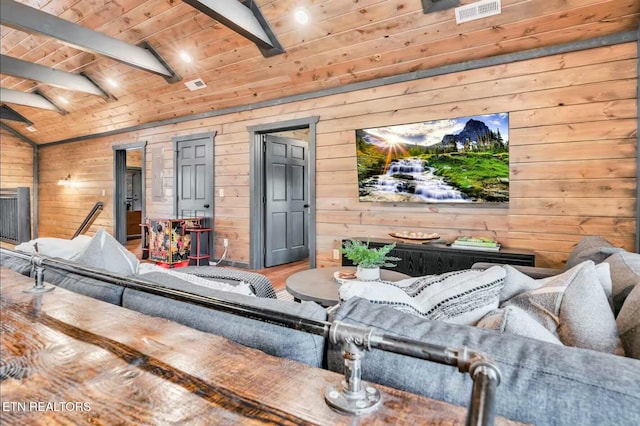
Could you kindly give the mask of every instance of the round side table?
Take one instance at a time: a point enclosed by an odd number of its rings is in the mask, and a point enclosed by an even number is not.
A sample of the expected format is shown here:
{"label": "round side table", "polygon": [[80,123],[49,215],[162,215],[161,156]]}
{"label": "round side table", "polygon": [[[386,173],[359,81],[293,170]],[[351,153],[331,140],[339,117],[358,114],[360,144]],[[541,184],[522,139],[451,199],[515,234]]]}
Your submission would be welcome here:
{"label": "round side table", "polygon": [[[355,271],[355,267],[342,266],[340,267],[318,268],[303,271],[293,274],[286,279],[286,290],[293,296],[295,301],[314,301],[325,307],[333,306],[339,302],[339,296],[338,291],[340,284],[334,279],[334,273],[341,270],[351,270]],[[408,278],[410,276],[394,271],[381,269],[381,279],[388,281],[396,281]]]}

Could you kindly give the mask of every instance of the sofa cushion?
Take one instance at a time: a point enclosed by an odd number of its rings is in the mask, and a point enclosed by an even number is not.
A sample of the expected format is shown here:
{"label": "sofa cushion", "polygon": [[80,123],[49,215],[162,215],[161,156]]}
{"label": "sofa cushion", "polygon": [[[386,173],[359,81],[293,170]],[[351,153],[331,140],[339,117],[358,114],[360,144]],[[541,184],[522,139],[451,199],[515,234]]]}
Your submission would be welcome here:
{"label": "sofa cushion", "polygon": [[[353,298],[338,306],[330,319],[357,325],[374,327],[377,331],[446,347],[459,348],[463,346],[487,354],[499,367],[502,377],[496,392],[496,414],[525,423],[541,425],[589,425],[636,424],[640,416],[640,364],[638,360],[583,349],[551,344],[515,335],[506,335],[473,327],[428,320],[372,303],[360,298]],[[453,367],[375,349],[365,353],[362,365],[363,380],[390,386],[432,398],[464,406],[468,405],[473,383],[467,374],[461,374]],[[340,348],[330,343],[328,353],[328,365],[331,370],[343,373],[343,363]]]}
{"label": "sofa cushion", "polygon": [[45,268],[43,275],[44,281],[62,288],[119,306],[122,304],[122,298],[124,287],[119,285],[109,283],[101,280],[83,276],[78,274],[56,270],[52,268]]}
{"label": "sofa cushion", "polygon": [[11,254],[6,254],[3,252],[0,256],[0,266],[11,269],[21,274],[26,276],[30,276],[32,268],[31,260],[22,258]]}
{"label": "sofa cushion", "polygon": [[612,254],[624,250],[614,246],[601,236],[584,236],[576,245],[570,254],[565,266],[565,271],[587,260],[591,260],[597,264],[603,261]]}
{"label": "sofa cushion", "polygon": [[459,324],[474,324],[488,312],[498,307],[499,299],[499,294],[504,282],[505,272],[499,265],[485,270],[465,270],[449,272],[442,274],[411,278],[395,282],[357,281],[349,281],[340,286],[339,290],[340,298],[344,300],[354,297],[361,297],[377,304],[384,304],[408,313],[431,319],[436,319]]}
{"label": "sofa cushion", "polygon": [[[325,344],[325,339],[321,336],[231,314],[173,299],[128,288],[124,292],[122,306],[143,313],[168,319],[197,329],[224,337],[246,346],[261,350],[271,355],[287,358],[321,368],[323,363]],[[253,297],[211,289],[207,289],[204,295],[225,301],[236,302],[281,314],[290,314],[316,320],[326,320],[326,310],[313,302],[297,303],[274,299]]]}
{"label": "sofa cushion", "polygon": [[626,356],[640,359],[640,285],[636,285],[626,299],[616,320],[620,336],[625,352]]}
{"label": "sofa cushion", "polygon": [[509,333],[544,341],[551,343],[563,345],[557,337],[524,311],[516,306],[506,306],[506,307],[491,311],[478,322],[477,327],[485,329]]}
{"label": "sofa cushion", "polygon": [[81,265],[101,269],[118,274],[127,275],[131,275],[137,273],[139,262],[135,255],[129,251],[103,229],[101,228],[95,234],[83,252],[76,256],[73,261]]}
{"label": "sofa cushion", "polygon": [[614,314],[617,316],[626,298],[630,293],[634,287],[640,284],[640,254],[625,251],[621,251],[608,257],[604,262],[610,265],[610,272],[612,283],[612,293]]}
{"label": "sofa cushion", "polygon": [[622,354],[622,350],[613,313],[603,286],[610,289],[610,284],[603,285],[592,261],[586,261],[558,275],[540,281],[542,285],[537,288],[521,293],[506,301],[502,306],[519,306],[546,328],[557,336],[563,344],[605,352]]}

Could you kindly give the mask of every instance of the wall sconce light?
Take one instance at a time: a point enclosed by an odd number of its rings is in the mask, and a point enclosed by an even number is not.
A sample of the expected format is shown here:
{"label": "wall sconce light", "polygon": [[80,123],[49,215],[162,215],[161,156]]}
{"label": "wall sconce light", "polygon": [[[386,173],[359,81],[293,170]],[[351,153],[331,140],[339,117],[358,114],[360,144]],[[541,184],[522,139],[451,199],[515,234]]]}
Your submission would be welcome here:
{"label": "wall sconce light", "polygon": [[70,180],[71,178],[70,174],[68,174],[68,175],[59,179],[58,184],[58,185],[67,186],[71,184]]}

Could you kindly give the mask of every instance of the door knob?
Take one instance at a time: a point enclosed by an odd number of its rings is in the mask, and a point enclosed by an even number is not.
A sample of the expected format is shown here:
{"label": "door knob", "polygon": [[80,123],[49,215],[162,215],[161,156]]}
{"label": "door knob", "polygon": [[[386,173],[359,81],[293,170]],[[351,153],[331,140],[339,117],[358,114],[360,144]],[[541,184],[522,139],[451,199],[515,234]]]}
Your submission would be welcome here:
{"label": "door knob", "polygon": [[310,206],[309,204],[306,204],[302,207],[307,208],[311,207]]}
{"label": "door knob", "polygon": [[210,206],[209,204],[206,204],[202,207],[207,208],[211,207]]}

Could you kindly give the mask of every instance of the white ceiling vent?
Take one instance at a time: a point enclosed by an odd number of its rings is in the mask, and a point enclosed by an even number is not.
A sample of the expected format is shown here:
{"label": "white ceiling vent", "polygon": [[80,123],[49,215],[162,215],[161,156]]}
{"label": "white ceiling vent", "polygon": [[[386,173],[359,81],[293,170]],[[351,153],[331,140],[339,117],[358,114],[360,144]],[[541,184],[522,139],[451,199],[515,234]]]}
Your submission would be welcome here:
{"label": "white ceiling vent", "polygon": [[455,15],[457,24],[479,19],[494,15],[501,14],[501,0],[482,0],[466,5],[455,8]]}
{"label": "white ceiling vent", "polygon": [[201,79],[196,79],[184,83],[189,90],[193,91],[202,89],[207,87],[206,83]]}

